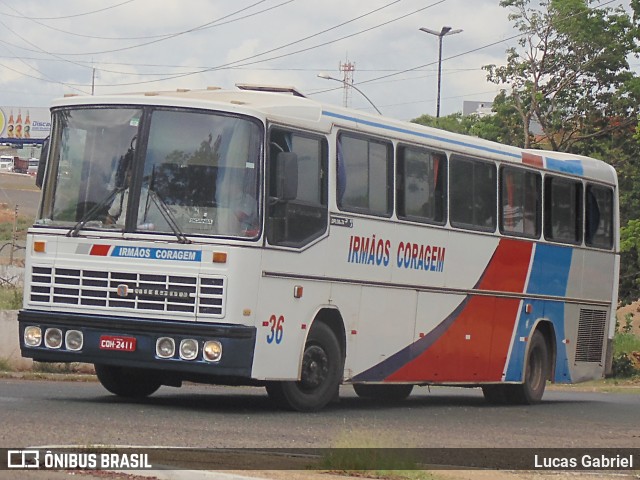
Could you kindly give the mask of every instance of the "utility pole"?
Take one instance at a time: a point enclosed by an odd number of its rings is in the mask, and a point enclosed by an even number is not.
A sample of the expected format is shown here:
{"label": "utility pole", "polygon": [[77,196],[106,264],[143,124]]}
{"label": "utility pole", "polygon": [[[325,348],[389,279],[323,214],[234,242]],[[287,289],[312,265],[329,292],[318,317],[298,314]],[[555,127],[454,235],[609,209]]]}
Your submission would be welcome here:
{"label": "utility pole", "polygon": [[460,29],[452,30],[452,27],[444,26],[440,32],[435,31],[424,27],[420,28],[421,31],[431,34],[438,37],[439,44],[438,63],[437,95],[437,107],[436,118],[440,118],[440,108],[441,86],[441,74],[442,52],[442,41],[444,36],[460,33],[463,31]]}

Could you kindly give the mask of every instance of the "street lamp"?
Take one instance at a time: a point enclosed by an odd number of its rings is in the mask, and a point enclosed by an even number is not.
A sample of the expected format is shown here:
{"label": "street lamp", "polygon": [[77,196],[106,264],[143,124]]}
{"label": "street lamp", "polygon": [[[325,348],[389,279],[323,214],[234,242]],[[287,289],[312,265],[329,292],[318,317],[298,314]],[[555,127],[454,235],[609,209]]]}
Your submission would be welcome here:
{"label": "street lamp", "polygon": [[352,87],[357,91],[371,104],[378,114],[382,115],[381,111],[377,108],[373,102],[358,88],[354,85],[338,78],[333,77],[326,73],[319,73],[317,76],[324,79],[337,81],[346,85]]}
{"label": "street lamp", "polygon": [[441,73],[442,51],[442,41],[444,36],[460,33],[463,31],[460,29],[452,30],[452,27],[444,26],[440,32],[435,31],[424,27],[420,28],[421,31],[437,36],[439,40],[438,70],[437,102],[437,113],[436,118],[440,118],[440,104],[441,82]]}

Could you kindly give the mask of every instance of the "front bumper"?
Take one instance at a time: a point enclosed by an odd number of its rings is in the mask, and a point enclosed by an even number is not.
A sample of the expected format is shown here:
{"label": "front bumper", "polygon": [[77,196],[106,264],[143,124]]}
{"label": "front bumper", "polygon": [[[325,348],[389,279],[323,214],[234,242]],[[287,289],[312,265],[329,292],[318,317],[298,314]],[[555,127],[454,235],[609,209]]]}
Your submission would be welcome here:
{"label": "front bumper", "polygon": [[[224,324],[208,324],[189,322],[141,319],[135,318],[61,313],[33,310],[21,310],[18,315],[20,342],[22,356],[45,362],[80,362],[158,370],[172,372],[179,375],[181,371],[187,379],[190,375],[218,377],[250,378],[256,337],[256,327]],[[32,347],[25,344],[24,331],[27,326],[39,326],[44,334],[47,328],[57,328],[61,330],[63,339],[67,330],[77,330],[83,333],[84,341],[81,351],[70,351],[63,342],[60,348],[47,348],[43,341],[38,347]],[[182,360],[177,352],[172,358],[161,358],[156,355],[156,340],[162,337],[169,337],[174,339],[177,346],[184,339],[195,339],[200,347],[200,354],[193,360]],[[135,351],[107,350],[99,347],[103,336],[114,336],[135,338]],[[206,340],[218,340],[222,346],[222,358],[217,362],[204,361],[202,354],[202,346]]]}

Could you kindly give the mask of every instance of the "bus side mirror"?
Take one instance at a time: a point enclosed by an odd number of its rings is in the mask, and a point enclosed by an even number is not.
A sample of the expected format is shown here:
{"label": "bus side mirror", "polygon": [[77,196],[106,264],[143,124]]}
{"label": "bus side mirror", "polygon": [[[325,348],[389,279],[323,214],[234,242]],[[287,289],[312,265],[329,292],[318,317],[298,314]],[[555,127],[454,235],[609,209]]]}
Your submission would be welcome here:
{"label": "bus side mirror", "polygon": [[279,152],[276,158],[275,173],[275,179],[276,183],[275,187],[276,199],[283,201],[289,201],[297,198],[298,190],[298,159],[296,154],[291,152]]}
{"label": "bus side mirror", "polygon": [[40,156],[38,164],[38,168],[36,178],[36,186],[41,189],[43,183],[46,166],[48,160],[49,140],[48,136],[44,141],[42,147]]}

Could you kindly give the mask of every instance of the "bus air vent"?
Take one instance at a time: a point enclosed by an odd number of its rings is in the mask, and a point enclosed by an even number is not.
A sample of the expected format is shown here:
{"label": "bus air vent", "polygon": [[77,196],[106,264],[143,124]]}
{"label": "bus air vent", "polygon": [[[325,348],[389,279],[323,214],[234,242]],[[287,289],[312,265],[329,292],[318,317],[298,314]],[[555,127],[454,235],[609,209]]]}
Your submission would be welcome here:
{"label": "bus air vent", "polygon": [[578,333],[575,362],[585,362],[598,363],[602,361],[606,322],[607,318],[607,311],[582,309],[581,308],[578,329]]}

